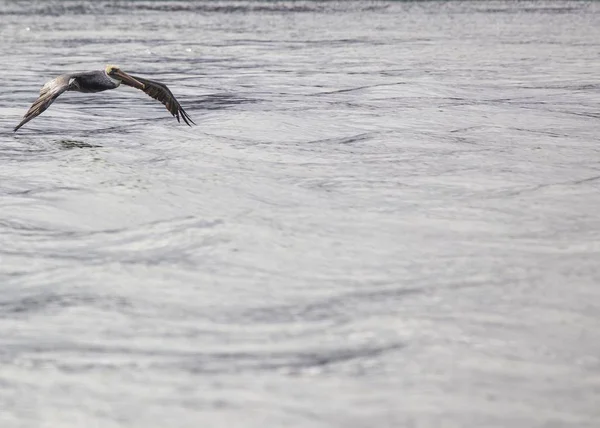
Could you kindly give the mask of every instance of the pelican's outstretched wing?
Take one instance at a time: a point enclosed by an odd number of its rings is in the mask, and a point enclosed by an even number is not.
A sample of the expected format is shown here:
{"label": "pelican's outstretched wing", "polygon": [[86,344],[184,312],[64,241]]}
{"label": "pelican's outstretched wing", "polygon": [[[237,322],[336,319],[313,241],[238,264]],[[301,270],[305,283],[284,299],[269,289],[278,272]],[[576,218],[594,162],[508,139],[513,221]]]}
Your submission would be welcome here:
{"label": "pelican's outstretched wing", "polygon": [[23,119],[14,129],[14,133],[21,127],[28,122],[42,113],[53,103],[56,98],[64,92],[69,89],[69,81],[72,75],[65,74],[47,82],[40,90],[40,95],[36,101],[32,105],[25,115]]}
{"label": "pelican's outstretched wing", "polygon": [[[144,87],[143,91],[150,96],[164,104],[170,113],[180,122],[180,117],[189,126],[191,126],[190,122],[195,124],[188,114],[181,106],[167,86],[162,83],[131,75],[131,77],[144,84]],[[128,82],[122,80],[122,83],[131,86]]]}

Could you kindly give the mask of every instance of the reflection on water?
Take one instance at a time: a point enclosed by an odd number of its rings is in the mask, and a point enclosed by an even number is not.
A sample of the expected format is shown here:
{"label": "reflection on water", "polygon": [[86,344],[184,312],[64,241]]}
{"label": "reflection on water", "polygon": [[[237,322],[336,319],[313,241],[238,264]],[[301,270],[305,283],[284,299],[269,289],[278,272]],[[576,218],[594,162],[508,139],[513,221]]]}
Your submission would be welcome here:
{"label": "reflection on water", "polygon": [[59,140],[58,143],[61,147],[65,149],[84,148],[95,148],[100,147],[102,146],[90,144],[82,141],[73,140],[69,140],[63,139],[64,140]]}
{"label": "reflection on water", "polygon": [[[120,427],[211,426],[378,426],[593,427],[598,425],[599,308],[600,188],[597,51],[600,41],[600,4],[587,2],[453,2],[47,1],[41,2],[0,2],[0,77],[6,90],[0,93],[0,320],[0,426]],[[179,125],[159,103],[132,87],[91,94],[67,93],[18,133],[11,132],[47,80],[65,72],[100,70],[107,64],[119,64],[124,71],[166,83],[198,126]]]}

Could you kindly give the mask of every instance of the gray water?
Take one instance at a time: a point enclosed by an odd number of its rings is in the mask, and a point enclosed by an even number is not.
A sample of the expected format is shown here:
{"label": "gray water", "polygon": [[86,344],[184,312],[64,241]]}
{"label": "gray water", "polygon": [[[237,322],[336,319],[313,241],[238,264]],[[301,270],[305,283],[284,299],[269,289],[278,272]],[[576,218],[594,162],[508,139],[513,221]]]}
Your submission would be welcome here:
{"label": "gray water", "polygon": [[[308,2],[0,1],[0,400],[0,427],[599,427],[600,421],[600,8],[599,2]],[[125,87],[98,94],[65,93],[48,110],[16,133],[11,132],[47,80],[65,72],[103,69],[106,63],[167,84],[198,126],[190,128],[172,118],[163,106],[140,91]]]}

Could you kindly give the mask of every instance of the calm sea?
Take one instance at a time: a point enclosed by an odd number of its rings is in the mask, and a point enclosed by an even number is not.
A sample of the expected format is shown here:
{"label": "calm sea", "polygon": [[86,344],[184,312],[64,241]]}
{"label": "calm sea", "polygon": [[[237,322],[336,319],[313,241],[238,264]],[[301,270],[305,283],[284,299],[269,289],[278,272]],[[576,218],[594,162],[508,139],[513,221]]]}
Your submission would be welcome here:
{"label": "calm sea", "polygon": [[[0,1],[0,427],[5,428],[256,427],[594,428],[600,426],[600,2],[595,2],[169,1]],[[107,64],[167,84],[198,126],[179,125],[161,104],[128,86],[97,94],[64,93],[48,110],[16,133],[11,132],[46,81],[64,72],[100,70]]]}

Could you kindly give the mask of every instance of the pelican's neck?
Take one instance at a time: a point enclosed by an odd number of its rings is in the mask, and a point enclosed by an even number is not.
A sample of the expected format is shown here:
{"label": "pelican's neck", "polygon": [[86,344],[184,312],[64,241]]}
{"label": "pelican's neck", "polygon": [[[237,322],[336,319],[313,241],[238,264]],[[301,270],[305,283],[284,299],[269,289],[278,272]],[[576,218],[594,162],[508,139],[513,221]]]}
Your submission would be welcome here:
{"label": "pelican's neck", "polygon": [[105,71],[105,74],[108,79],[117,87],[121,84],[121,80],[117,79],[116,79],[112,77]]}

